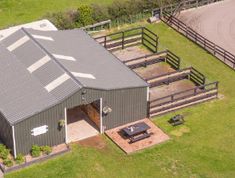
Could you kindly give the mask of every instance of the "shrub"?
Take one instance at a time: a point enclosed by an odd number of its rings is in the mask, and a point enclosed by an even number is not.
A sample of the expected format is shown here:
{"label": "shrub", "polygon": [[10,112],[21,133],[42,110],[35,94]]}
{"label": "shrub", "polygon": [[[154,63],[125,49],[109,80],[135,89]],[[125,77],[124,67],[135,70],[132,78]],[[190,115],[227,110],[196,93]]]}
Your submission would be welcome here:
{"label": "shrub", "polygon": [[85,5],[83,5],[79,7],[78,10],[77,23],[82,26],[84,26],[89,25],[94,23],[93,17],[92,16],[92,12],[93,14],[91,6]]}
{"label": "shrub", "polygon": [[6,146],[2,144],[0,144],[0,152],[2,152],[5,148],[6,150]]}
{"label": "shrub", "polygon": [[37,145],[33,145],[31,151],[31,155],[34,157],[39,157],[41,154],[41,150],[39,146]]}
{"label": "shrub", "polygon": [[41,146],[41,152],[42,150],[43,154],[47,154],[48,155],[52,152],[52,148],[49,146]]}
{"label": "shrub", "polygon": [[13,165],[13,161],[10,159],[5,159],[3,162],[4,165],[8,167],[14,166]]}
{"label": "shrub", "polygon": [[64,12],[60,12],[48,14],[47,17],[58,29],[71,29],[76,27],[75,20],[77,19],[77,15],[78,15],[77,11],[75,11],[69,10],[71,11]]}
{"label": "shrub", "polygon": [[10,150],[6,148],[6,146],[2,144],[0,144],[0,158],[4,159],[3,160],[8,158],[8,156],[10,152]]}
{"label": "shrub", "polygon": [[16,158],[15,159],[15,160],[17,164],[21,164],[24,163],[25,159],[24,160],[24,155],[20,154],[18,154]]}
{"label": "shrub", "polygon": [[92,17],[95,22],[99,22],[110,19],[107,9],[107,7],[103,5],[97,4],[93,4],[91,5],[92,11]]}

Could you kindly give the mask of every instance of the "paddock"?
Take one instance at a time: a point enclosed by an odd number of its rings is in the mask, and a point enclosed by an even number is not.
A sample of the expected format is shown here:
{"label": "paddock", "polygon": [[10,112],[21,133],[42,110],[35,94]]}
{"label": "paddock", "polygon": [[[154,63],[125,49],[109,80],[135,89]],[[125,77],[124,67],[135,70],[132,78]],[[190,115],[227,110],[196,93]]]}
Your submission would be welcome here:
{"label": "paddock", "polygon": [[190,9],[185,11],[182,11],[178,17],[180,20],[200,34],[205,37],[209,40],[220,46],[233,54],[235,54],[235,18],[234,14],[235,10],[235,1],[233,0],[225,0],[223,1],[204,6],[197,8]]}

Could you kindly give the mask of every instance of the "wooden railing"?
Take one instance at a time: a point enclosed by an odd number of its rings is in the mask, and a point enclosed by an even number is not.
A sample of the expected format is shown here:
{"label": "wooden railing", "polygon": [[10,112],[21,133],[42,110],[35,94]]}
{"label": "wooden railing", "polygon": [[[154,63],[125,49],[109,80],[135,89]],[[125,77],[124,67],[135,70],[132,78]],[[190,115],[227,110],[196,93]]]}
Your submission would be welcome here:
{"label": "wooden railing", "polygon": [[179,80],[186,79],[184,78],[191,80],[196,86],[200,86],[204,85],[206,80],[205,76],[194,68],[193,67],[189,67],[187,68],[181,69],[171,72],[166,73],[164,74],[153,76],[146,79],[146,81],[150,84],[150,88],[162,85],[163,84],[168,84]]}
{"label": "wooden railing", "polygon": [[153,52],[157,52],[158,48],[158,36],[153,32],[145,27],[136,27],[138,28],[134,28],[119,32],[106,35],[94,38],[97,41],[107,49],[110,50],[125,49],[123,48],[129,47],[135,45],[142,44]]}
{"label": "wooden railing", "polygon": [[150,65],[160,62],[164,62],[166,57],[166,51],[162,51],[160,52],[148,55],[146,55],[132,59],[125,61],[122,62],[129,67],[129,68],[134,69],[142,67],[148,67],[146,66]]}
{"label": "wooden railing", "polygon": [[[195,96],[205,93],[207,93],[210,91],[217,91],[213,93],[210,95],[214,95],[214,96],[218,94],[218,82],[212,82],[214,83],[204,84],[206,85],[197,86],[191,89],[190,89],[175,93],[171,95],[165,96],[161,98],[160,98],[150,101],[150,108],[152,108],[162,106],[166,104],[173,103],[177,101],[182,100]],[[209,97],[206,95],[205,95],[204,97]],[[199,99],[202,99],[203,97],[202,98]]]}
{"label": "wooden railing", "polygon": [[193,67],[191,67],[191,71],[189,77],[189,79],[193,82],[198,86],[205,85],[206,79],[206,77],[200,72]]}
{"label": "wooden railing", "polygon": [[151,88],[163,85],[163,84],[167,84],[180,80],[187,78],[190,76],[191,70],[192,68],[190,67],[188,68],[182,69],[175,71],[159,75],[153,76],[149,78],[146,79],[149,84],[150,84],[150,88]]}
{"label": "wooden railing", "polygon": [[166,62],[172,66],[172,68],[176,69],[176,70],[180,69],[180,65],[181,59],[176,55],[169,50],[167,50]]}
{"label": "wooden railing", "polygon": [[235,55],[234,55],[226,50],[207,39],[198,33],[181,21],[175,17],[165,12],[163,12],[163,16],[161,17],[162,21],[163,21],[170,26],[197,44],[209,52],[231,68],[235,69]]}
{"label": "wooden railing", "polygon": [[93,32],[100,31],[98,30],[106,29],[106,28],[110,29],[111,25],[111,20],[107,20],[105,21],[104,21],[93,24],[82,27],[81,29],[85,30],[90,33]]}
{"label": "wooden railing", "polygon": [[224,0],[184,0],[179,3],[175,3],[168,5],[166,5],[160,8],[153,9],[152,12],[152,16],[157,16],[161,14],[162,12],[166,12],[172,15],[174,15],[180,12],[180,11],[188,9],[202,6],[217,2],[222,1]]}
{"label": "wooden railing", "polygon": [[145,67],[148,65],[149,65],[160,62],[164,62],[168,63],[171,67],[177,70],[180,69],[180,64],[181,60],[179,57],[169,50],[164,50],[159,52],[147,55],[142,56],[132,59],[127,60],[123,62],[125,64],[132,69],[141,67]]}

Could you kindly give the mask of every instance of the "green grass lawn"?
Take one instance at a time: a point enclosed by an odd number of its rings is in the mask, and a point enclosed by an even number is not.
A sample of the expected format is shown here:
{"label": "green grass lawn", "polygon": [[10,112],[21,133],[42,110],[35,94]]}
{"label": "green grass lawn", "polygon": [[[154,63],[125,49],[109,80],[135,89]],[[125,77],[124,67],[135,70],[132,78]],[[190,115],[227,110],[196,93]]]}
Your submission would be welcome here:
{"label": "green grass lawn", "polygon": [[[94,177],[131,177],[153,177],[206,178],[228,178],[235,177],[235,89],[235,72],[230,69],[206,52],[161,22],[160,24],[148,25],[148,27],[155,31],[160,37],[161,48],[167,48],[182,57],[184,66],[193,66],[208,76],[211,81],[218,80],[220,83],[219,87],[220,99],[194,106],[154,119],[154,122],[170,135],[171,140],[162,144],[131,155],[126,155],[114,145],[111,141],[104,137],[107,147],[101,150],[74,145],[72,152],[40,164],[34,165],[23,170],[6,175],[6,178],[63,178]],[[185,115],[186,125],[173,128],[166,122],[170,117],[178,113]]]}
{"label": "green grass lawn", "polygon": [[14,25],[15,24],[20,24],[29,22],[40,19],[44,16],[49,12],[63,11],[67,9],[75,9],[81,5],[82,4],[89,4],[93,3],[104,4],[108,4],[113,2],[113,0],[60,0],[0,0],[0,29],[5,27]]}

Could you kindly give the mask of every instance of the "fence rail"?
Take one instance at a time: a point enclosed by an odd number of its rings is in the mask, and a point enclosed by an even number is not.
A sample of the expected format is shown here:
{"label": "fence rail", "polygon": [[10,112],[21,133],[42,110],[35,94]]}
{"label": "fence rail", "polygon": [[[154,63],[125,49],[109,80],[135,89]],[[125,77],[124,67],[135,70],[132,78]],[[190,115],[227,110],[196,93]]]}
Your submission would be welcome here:
{"label": "fence rail", "polygon": [[[161,106],[172,103],[189,98],[195,96],[203,94],[205,94],[211,91],[216,91],[210,94],[214,95],[214,96],[218,94],[218,82],[214,82],[212,83],[211,83],[199,86],[194,87],[194,88],[183,91],[166,96],[150,101],[150,108],[160,107]],[[208,97],[208,95],[206,95],[203,97]],[[202,99],[201,97],[200,99]]]}
{"label": "fence rail", "polygon": [[163,12],[163,16],[161,17],[162,21],[163,21],[170,26],[197,44],[209,52],[214,56],[216,57],[225,64],[232,68],[233,69],[235,69],[235,55],[234,55],[226,50],[207,39],[198,33],[181,21],[175,17],[165,12]]}
{"label": "fence rail", "polygon": [[180,69],[180,65],[181,59],[176,55],[169,50],[167,50],[166,62],[172,66],[173,68],[177,70]]}
{"label": "fence rail", "polygon": [[153,76],[149,78],[146,79],[149,84],[150,84],[150,88],[151,88],[162,85],[163,84],[167,84],[180,80],[184,79],[188,79],[192,81],[197,86],[205,85],[206,77],[194,68],[193,67],[189,67],[187,68],[181,69],[171,72],[166,73],[164,74]]}
{"label": "fence rail", "polygon": [[106,35],[94,38],[98,41],[98,42],[106,48],[106,49],[111,50],[123,49],[130,46],[141,44],[143,45],[155,53],[158,51],[158,36],[153,32],[145,27],[136,27],[138,28],[134,28],[119,32]]}
{"label": "fence rail", "polygon": [[169,50],[165,50],[163,51],[151,54],[138,57],[133,59],[129,59],[129,60],[122,62],[131,68],[132,69],[141,67],[145,67],[148,65],[150,65],[159,62],[164,62],[168,63],[171,67],[177,70],[181,69],[180,68],[181,59],[179,57]]}
{"label": "fence rail", "polygon": [[161,14],[162,12],[166,12],[172,15],[174,15],[178,13],[183,10],[188,10],[186,9],[194,8],[206,5],[217,2],[222,1],[224,0],[184,0],[186,1],[182,1],[179,3],[175,3],[161,7],[162,8],[157,8],[152,10],[152,16],[157,16]]}

